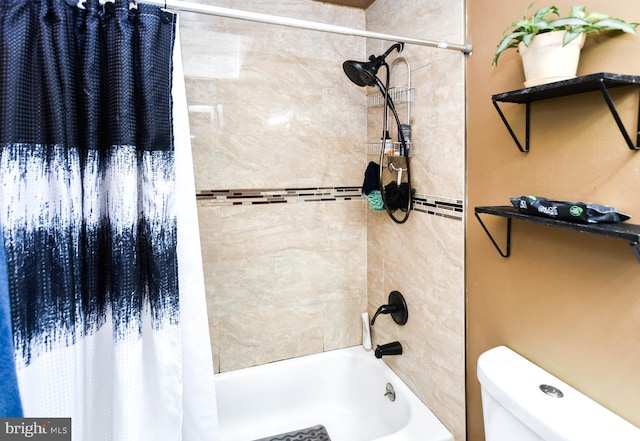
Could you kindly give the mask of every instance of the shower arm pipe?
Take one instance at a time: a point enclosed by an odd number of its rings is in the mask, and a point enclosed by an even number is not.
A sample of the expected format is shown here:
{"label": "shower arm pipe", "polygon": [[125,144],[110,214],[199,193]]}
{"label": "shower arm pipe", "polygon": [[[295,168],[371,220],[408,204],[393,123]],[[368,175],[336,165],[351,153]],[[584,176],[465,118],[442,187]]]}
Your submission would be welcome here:
{"label": "shower arm pipe", "polygon": [[472,51],[472,46],[468,44],[459,44],[426,40],[392,35],[311,21],[286,17],[207,5],[178,0],[148,0],[144,2],[158,5],[169,9],[243,20],[291,27],[345,35],[357,36],[411,44],[459,51],[469,55]]}

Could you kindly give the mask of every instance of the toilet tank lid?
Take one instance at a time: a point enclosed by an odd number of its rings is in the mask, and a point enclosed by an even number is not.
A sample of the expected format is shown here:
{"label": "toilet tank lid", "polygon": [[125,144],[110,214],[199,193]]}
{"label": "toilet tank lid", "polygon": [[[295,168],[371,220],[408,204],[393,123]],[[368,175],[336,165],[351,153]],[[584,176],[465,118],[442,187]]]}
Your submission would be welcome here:
{"label": "toilet tank lid", "polygon": [[[562,381],[505,346],[499,346],[484,353],[478,358],[477,375],[484,393],[488,393],[517,418],[544,439],[550,441],[562,440],[599,441],[611,439],[622,440],[640,440],[640,429],[628,422]],[[559,398],[545,394],[539,387],[546,384],[562,391],[563,397]]]}

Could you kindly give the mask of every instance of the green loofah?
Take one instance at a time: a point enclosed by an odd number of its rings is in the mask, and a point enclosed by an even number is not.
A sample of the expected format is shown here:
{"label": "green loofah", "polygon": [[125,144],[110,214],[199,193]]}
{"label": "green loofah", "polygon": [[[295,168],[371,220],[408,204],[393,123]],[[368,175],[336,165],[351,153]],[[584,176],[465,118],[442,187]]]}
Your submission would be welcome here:
{"label": "green loofah", "polygon": [[371,209],[378,212],[385,211],[384,205],[381,192],[378,190],[372,190],[367,197],[367,200]]}

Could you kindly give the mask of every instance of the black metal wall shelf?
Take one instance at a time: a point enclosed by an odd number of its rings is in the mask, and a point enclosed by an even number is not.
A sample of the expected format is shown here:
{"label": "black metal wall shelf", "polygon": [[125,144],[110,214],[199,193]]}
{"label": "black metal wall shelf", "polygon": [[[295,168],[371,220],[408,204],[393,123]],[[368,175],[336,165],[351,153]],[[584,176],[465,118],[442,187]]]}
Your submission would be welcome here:
{"label": "black metal wall shelf", "polygon": [[[628,240],[636,257],[640,262],[640,225],[621,223],[581,224],[569,222],[525,214],[511,206],[480,206],[475,208],[475,215],[487,235],[502,257],[510,257],[511,227],[512,219],[533,223],[542,224],[547,226],[556,227],[598,235],[621,239]],[[504,252],[500,247],[481,219],[480,214],[485,214],[503,217],[507,219],[507,228],[506,247]]]}
{"label": "black metal wall shelf", "polygon": [[[524,153],[529,152],[530,146],[530,108],[532,102],[565,96],[595,91],[599,90],[602,94],[616,123],[622,134],[630,150],[640,150],[640,118],[638,118],[638,127],[635,144],[624,126],[610,94],[609,89],[623,86],[640,85],[640,76],[626,75],[604,72],[579,77],[572,79],[545,84],[498,94],[492,95],[492,101],[502,120],[520,151]],[[507,103],[526,104],[525,137],[525,146],[523,147],[500,107],[498,102]]]}

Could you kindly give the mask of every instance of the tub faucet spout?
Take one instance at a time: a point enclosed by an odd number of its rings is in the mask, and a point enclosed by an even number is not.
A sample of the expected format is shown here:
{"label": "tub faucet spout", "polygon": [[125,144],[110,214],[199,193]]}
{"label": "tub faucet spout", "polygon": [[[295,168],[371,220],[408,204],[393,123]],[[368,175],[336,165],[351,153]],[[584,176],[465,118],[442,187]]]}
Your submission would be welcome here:
{"label": "tub faucet spout", "polygon": [[382,345],[377,345],[374,353],[376,358],[380,359],[384,356],[395,355],[401,355],[403,351],[402,352],[402,347],[400,341],[396,341]]}

